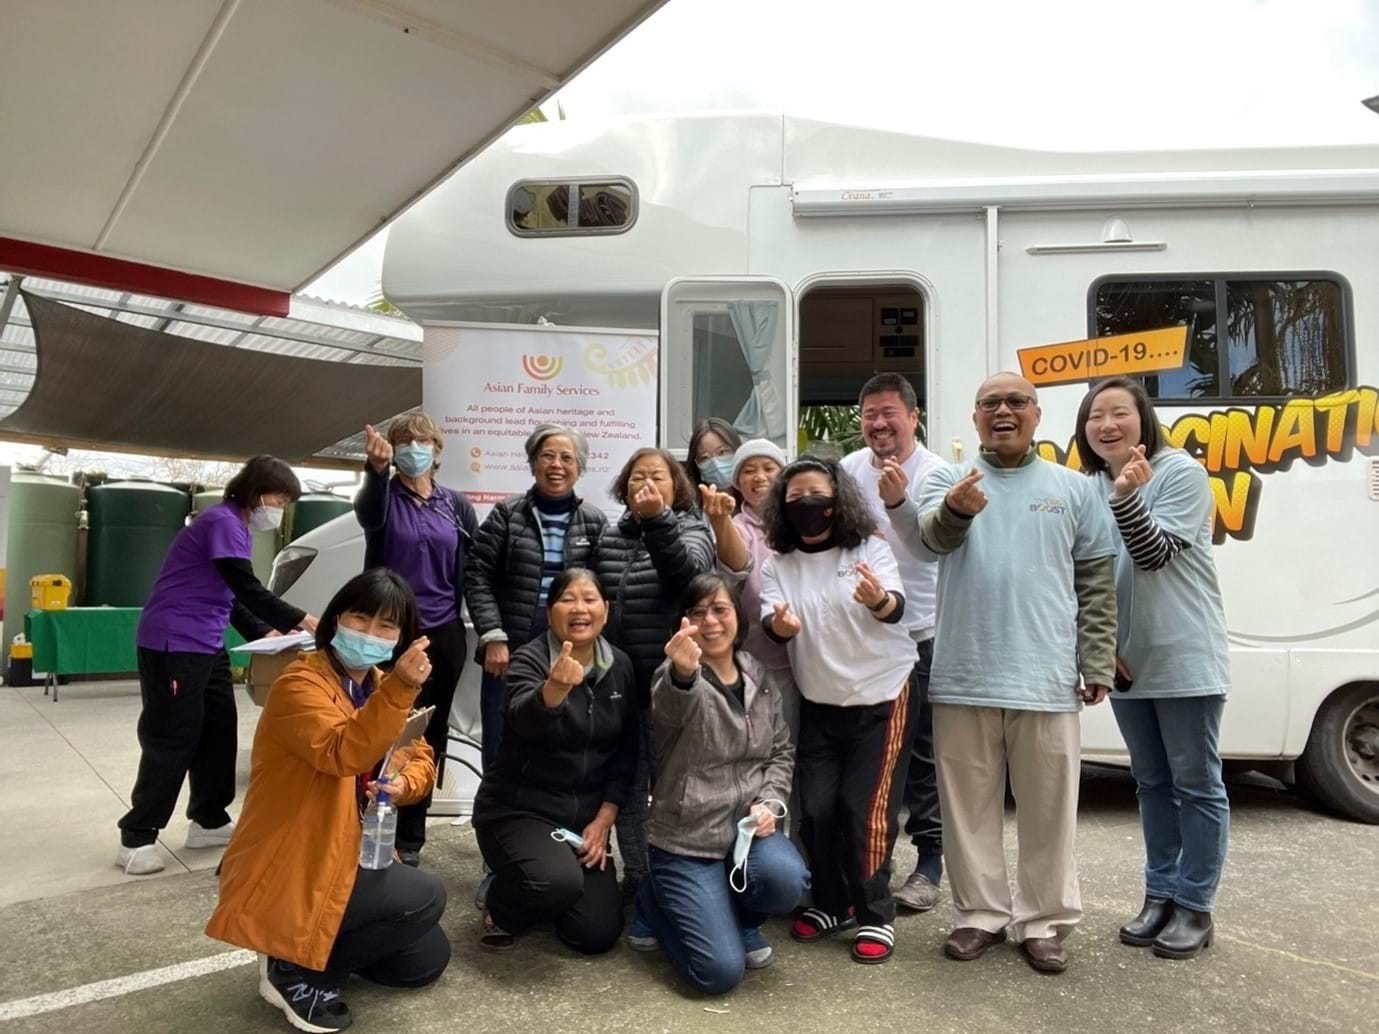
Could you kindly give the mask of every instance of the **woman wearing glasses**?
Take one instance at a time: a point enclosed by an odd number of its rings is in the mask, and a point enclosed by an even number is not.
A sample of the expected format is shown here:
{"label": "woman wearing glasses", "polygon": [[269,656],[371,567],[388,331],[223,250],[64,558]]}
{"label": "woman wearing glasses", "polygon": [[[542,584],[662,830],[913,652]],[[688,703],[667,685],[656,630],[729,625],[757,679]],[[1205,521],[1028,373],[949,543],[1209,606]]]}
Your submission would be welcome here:
{"label": "woman wearing glasses", "polygon": [[678,630],[664,648],[666,659],[652,685],[652,730],[657,787],[647,826],[651,872],[639,888],[636,914],[627,941],[634,950],[663,950],[681,977],[696,991],[721,994],[738,985],[747,969],[763,969],[773,961],[773,950],[759,930],[766,917],[792,912],[808,884],[808,872],[797,851],[778,828],[791,783],[794,753],[778,694],[764,681],[762,667],[741,649],[748,628],[741,605],[721,575],[697,575],[682,597]]}
{"label": "woman wearing glasses", "polygon": [[1076,437],[1083,465],[1103,490],[1117,529],[1118,671],[1111,707],[1129,751],[1136,783],[1146,855],[1144,904],[1140,914],[1120,929],[1121,941],[1169,958],[1191,958],[1211,944],[1213,906],[1227,850],[1229,809],[1218,748],[1218,735],[1230,678],[1226,624],[1212,551],[1213,500],[1204,468],[1185,452],[1164,445],[1157,416],[1141,383],[1117,376],[1098,383],[1083,400],[1077,418]]}
{"label": "woman wearing glasses", "polygon": [[732,476],[735,452],[741,447],[742,441],[740,434],[730,422],[718,417],[709,417],[699,422],[693,429],[688,446],[688,455],[684,465],[686,472],[694,486],[710,485],[720,490],[728,490],[733,487]]}

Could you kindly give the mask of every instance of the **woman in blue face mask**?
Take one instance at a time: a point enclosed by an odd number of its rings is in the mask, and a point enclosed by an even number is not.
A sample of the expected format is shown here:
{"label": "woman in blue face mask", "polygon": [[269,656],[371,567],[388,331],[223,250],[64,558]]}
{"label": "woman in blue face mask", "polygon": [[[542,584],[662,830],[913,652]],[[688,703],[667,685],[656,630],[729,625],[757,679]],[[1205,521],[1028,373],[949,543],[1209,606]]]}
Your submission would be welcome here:
{"label": "woman in blue face mask", "polygon": [[717,417],[710,417],[699,422],[693,430],[688,446],[688,457],[684,464],[687,474],[696,488],[701,485],[711,485],[719,490],[731,490],[734,455],[742,443],[741,435],[729,421]]}
{"label": "woman in blue face mask", "polygon": [[636,913],[627,939],[633,950],[663,950],[681,977],[699,992],[726,993],[740,982],[746,970],[770,966],[774,951],[759,930],[766,917],[791,913],[809,884],[808,868],[779,826],[790,791],[795,754],[780,695],[765,681],[763,666],[741,649],[748,628],[741,604],[721,575],[704,573],[691,581],[681,601],[677,630],[665,647],[666,662],[657,672],[652,687],[652,732],[656,772],[655,793],[647,825],[651,871],[639,886]]}
{"label": "woman in blue face mask", "polygon": [[[421,629],[430,640],[434,668],[423,690],[419,706],[436,706],[426,737],[438,759],[439,779],[443,779],[445,747],[451,706],[466,654],[466,638],[461,616],[467,562],[478,527],[474,508],[461,494],[438,484],[435,477],[444,441],[432,418],[418,411],[393,420],[384,436],[365,426],[366,465],[363,484],[354,502],[355,515],[365,534],[365,569],[388,567],[404,578],[415,593]],[[398,812],[397,846],[404,863],[417,866],[425,839],[425,820],[430,797]]]}
{"label": "woman in blue face mask", "polygon": [[[444,887],[434,875],[395,863],[379,868],[360,868],[363,810],[381,793],[403,806],[427,796],[436,781],[433,752],[423,740],[393,748],[431,668],[425,638],[416,636],[416,603],[409,586],[393,572],[376,568],[354,577],[331,599],[316,630],[317,648],[289,665],[272,687],[255,734],[250,781],[238,830],[221,863],[219,904],[206,929],[210,936],[260,953],[258,992],[300,1030],[343,1030],[352,1020],[339,990],[350,973],[389,987],[419,987],[436,980],[449,963],[450,945],[438,923],[447,902]],[[386,676],[377,665],[392,664]]]}

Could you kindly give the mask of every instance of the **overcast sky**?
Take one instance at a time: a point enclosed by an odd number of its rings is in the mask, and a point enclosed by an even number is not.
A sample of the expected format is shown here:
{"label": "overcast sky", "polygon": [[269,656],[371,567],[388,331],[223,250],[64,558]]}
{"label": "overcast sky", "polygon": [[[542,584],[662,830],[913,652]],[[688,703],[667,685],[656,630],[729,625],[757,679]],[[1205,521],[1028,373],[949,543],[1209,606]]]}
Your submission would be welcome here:
{"label": "overcast sky", "polygon": [[[1379,142],[1379,118],[1359,101],[1379,93],[1379,0],[1157,0],[1152,5],[1100,0],[1046,0],[1036,5],[1003,0],[673,0],[577,78],[557,97],[569,120],[601,121],[638,113],[756,109],[915,133],[1054,150],[1087,150]],[[312,285],[307,292],[358,304],[378,290],[383,249],[381,235]]]}

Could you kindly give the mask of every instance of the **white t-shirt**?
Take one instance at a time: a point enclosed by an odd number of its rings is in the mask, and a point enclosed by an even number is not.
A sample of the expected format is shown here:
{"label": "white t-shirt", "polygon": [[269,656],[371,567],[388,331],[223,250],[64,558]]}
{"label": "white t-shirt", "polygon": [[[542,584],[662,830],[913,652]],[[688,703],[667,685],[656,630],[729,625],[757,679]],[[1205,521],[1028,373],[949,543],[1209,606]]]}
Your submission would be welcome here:
{"label": "white t-shirt", "polygon": [[963,544],[940,560],[938,621],[929,693],[932,702],[1051,712],[1080,710],[1077,627],[1078,603],[1074,586],[1075,562],[1115,556],[1110,511],[1093,479],[1037,457],[1026,465],[1007,469],[981,459],[959,466],[946,466],[928,479],[918,505],[923,514],[942,504],[947,491],[975,465],[985,474],[978,486],[989,502],[973,519]]}
{"label": "white t-shirt", "polygon": [[[892,531],[885,505],[879,494],[880,469],[873,464],[873,453],[868,447],[847,455],[841,462],[842,468],[857,481],[877,523],[880,533],[885,536],[893,551],[906,597],[906,609],[901,622],[915,640],[932,638],[936,621],[936,592],[938,573],[936,557],[922,558],[911,552]],[[909,479],[907,491],[910,497],[917,500],[924,482],[933,471],[945,465],[943,461],[917,441],[911,456],[901,465]]]}
{"label": "white t-shirt", "polygon": [[797,550],[784,554],[769,554],[762,571],[761,620],[773,615],[775,603],[787,602],[801,623],[801,631],[787,643],[793,676],[803,696],[813,702],[835,706],[870,706],[896,699],[915,665],[915,646],[903,624],[880,621],[852,596],[861,577],[855,572],[858,562],[867,563],[886,590],[905,594],[890,546],[871,535],[858,547],[809,553]]}

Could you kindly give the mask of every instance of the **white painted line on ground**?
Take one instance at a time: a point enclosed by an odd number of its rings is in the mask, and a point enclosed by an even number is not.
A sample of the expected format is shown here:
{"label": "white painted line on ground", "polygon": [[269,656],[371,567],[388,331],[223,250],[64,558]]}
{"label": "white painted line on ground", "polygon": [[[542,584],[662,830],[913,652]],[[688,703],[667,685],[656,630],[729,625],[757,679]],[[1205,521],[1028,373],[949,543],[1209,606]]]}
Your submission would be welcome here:
{"label": "white painted line on ground", "polygon": [[156,969],[0,1004],[0,1022],[48,1013],[152,988],[159,986],[255,963],[256,953],[245,950],[236,950]]}

